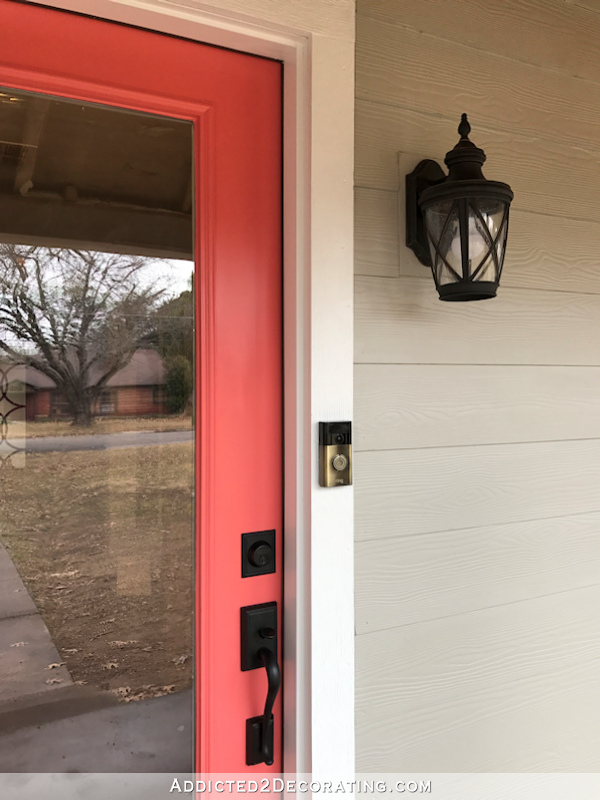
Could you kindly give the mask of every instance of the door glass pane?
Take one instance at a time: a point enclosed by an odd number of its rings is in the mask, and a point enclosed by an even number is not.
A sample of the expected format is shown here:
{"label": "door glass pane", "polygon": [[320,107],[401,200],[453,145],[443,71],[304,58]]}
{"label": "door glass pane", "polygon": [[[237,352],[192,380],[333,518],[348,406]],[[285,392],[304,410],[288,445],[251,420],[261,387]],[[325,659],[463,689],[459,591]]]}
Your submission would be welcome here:
{"label": "door glass pane", "polygon": [[2,89],[0,101],[0,772],[188,772],[193,770],[194,443],[193,128],[189,122]]}

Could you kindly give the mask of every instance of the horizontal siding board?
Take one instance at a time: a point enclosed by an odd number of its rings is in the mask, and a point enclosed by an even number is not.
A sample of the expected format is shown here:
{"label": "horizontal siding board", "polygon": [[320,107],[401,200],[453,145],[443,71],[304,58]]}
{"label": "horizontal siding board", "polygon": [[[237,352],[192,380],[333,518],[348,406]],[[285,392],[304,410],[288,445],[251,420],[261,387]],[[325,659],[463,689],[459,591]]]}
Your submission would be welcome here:
{"label": "horizontal siding board", "polygon": [[545,288],[557,291],[600,293],[600,273],[598,253],[600,253],[600,222],[564,218],[558,225],[555,217],[514,209],[510,215],[509,234],[501,284],[505,286],[536,289]]}
{"label": "horizontal siding board", "polygon": [[390,540],[358,542],[355,551],[356,577],[356,626],[358,634],[399,627],[567,591],[600,583],[600,513],[595,513],[407,537]]}
{"label": "horizontal siding board", "polygon": [[579,0],[575,3],[562,0],[520,0],[504,0],[500,3],[491,4],[485,0],[469,0],[468,6],[460,14],[460,7],[445,0],[428,0],[422,3],[411,0],[358,0],[358,20],[368,17],[377,21],[383,29],[392,24],[400,24],[460,44],[466,43],[480,52],[477,57],[494,53],[513,59],[600,83],[600,62],[597,57],[600,37],[600,16],[596,13],[600,10],[597,0]]}
{"label": "horizontal siding board", "polygon": [[578,9],[586,9],[594,13],[597,17],[600,11],[600,7],[598,4],[598,0],[567,0],[567,7],[574,6]]}
{"label": "horizontal siding board", "polygon": [[600,297],[593,295],[511,289],[503,286],[495,299],[482,302],[453,304],[440,302],[431,277],[390,279],[358,276],[355,281],[355,359],[357,363],[439,363],[573,365],[600,365]]}
{"label": "horizontal siding board", "polygon": [[600,745],[600,682],[597,675],[600,658],[600,590],[597,586],[500,607],[356,637],[357,733],[357,771],[503,772],[596,771]]}
{"label": "horizontal siding board", "polygon": [[571,146],[584,147],[597,138],[597,121],[600,114],[600,84],[582,80],[575,80],[572,75],[544,70],[488,51],[484,58],[464,40],[462,44],[451,42],[390,22],[382,29],[380,21],[359,16],[357,23],[356,64],[357,76],[356,97],[391,104],[395,104],[426,112],[433,110],[448,117],[457,116],[457,126],[462,111],[467,111],[474,127],[472,139],[479,144],[476,132],[480,125],[510,132],[517,131],[523,136],[568,141]]}
{"label": "horizontal siding board", "polygon": [[[600,294],[600,272],[598,256],[600,249],[600,222],[564,218],[557,224],[556,217],[513,208],[510,215],[509,236],[501,283],[502,287],[527,288]],[[425,156],[406,155],[399,152],[397,239],[398,243],[395,253],[389,245],[385,252],[386,262],[381,264],[379,271],[366,271],[358,261],[356,274],[371,274],[384,276],[423,277],[429,273],[405,244],[405,178]],[[361,197],[368,197],[372,207],[379,207],[379,215],[369,214],[368,224],[358,215],[358,220],[363,225],[356,237],[356,246],[359,253],[364,248],[367,235],[370,241],[379,241],[385,236],[387,242],[392,240],[394,223],[386,215],[385,201],[376,199],[380,193],[387,197],[391,192],[373,189],[361,189]],[[362,205],[357,204],[357,216]]]}
{"label": "horizontal siding board", "polygon": [[600,438],[600,368],[562,367],[378,364],[358,364],[355,368],[354,450],[375,450],[589,438]]}
{"label": "horizontal siding board", "polygon": [[354,459],[355,491],[355,532],[357,541],[390,539],[424,533],[484,526],[600,511],[600,440],[595,440],[573,441],[371,452],[356,452]]}
{"label": "horizontal siding board", "polygon": [[[590,140],[586,148],[571,147],[565,142],[546,141],[534,136],[527,137],[478,124],[476,119],[472,118],[473,129],[472,140],[487,153],[485,176],[491,180],[499,180],[510,184],[515,194],[513,208],[564,217],[600,221],[595,163],[600,159],[600,140]],[[451,117],[362,100],[356,100],[355,182],[358,187],[398,191],[397,153],[424,154],[442,163],[446,152],[458,141],[457,127],[461,110]]]}
{"label": "horizontal siding board", "polygon": [[397,276],[399,271],[398,224],[398,196],[396,192],[384,192],[366,189],[355,189],[354,238],[355,272],[359,274],[393,277]]}

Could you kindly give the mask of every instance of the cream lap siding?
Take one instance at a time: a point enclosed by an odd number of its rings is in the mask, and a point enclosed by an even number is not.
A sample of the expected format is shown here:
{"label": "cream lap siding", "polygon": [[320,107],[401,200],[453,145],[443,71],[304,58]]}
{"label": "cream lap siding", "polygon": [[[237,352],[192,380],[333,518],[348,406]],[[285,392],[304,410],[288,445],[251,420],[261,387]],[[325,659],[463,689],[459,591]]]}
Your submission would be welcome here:
{"label": "cream lap siding", "polygon": [[[355,218],[355,413],[357,770],[362,772],[597,771],[600,748],[600,286],[600,136],[600,8],[591,2],[511,0],[491,6],[481,0],[357,0]],[[422,158],[441,160],[458,139],[460,113],[468,112],[474,142],[486,151],[485,177],[509,183],[515,192],[504,272],[497,299],[469,304],[440,303],[430,274],[403,244],[403,177]]]}

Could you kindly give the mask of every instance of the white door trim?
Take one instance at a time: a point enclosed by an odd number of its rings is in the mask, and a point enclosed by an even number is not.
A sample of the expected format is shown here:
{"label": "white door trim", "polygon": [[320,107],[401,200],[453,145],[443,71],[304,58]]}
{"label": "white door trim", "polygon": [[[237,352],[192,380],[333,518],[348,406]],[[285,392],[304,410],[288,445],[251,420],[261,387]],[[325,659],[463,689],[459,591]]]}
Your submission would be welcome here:
{"label": "white door trim", "polygon": [[[285,500],[285,588],[284,611],[285,684],[284,689],[284,772],[346,778],[354,774],[354,614],[353,581],[353,488],[320,489],[317,476],[317,421],[352,419],[353,341],[353,214],[354,34],[341,36],[333,18],[330,32],[322,29],[329,8],[340,7],[340,0],[312,0],[312,4],[295,4],[293,25],[288,24],[292,3],[282,2],[268,11],[281,19],[262,21],[258,0],[245,0],[243,14],[223,11],[213,4],[183,5],[157,0],[35,0],[43,4],[284,61],[284,204]],[[313,22],[322,11],[317,32]],[[353,0],[345,1],[352,12]]]}

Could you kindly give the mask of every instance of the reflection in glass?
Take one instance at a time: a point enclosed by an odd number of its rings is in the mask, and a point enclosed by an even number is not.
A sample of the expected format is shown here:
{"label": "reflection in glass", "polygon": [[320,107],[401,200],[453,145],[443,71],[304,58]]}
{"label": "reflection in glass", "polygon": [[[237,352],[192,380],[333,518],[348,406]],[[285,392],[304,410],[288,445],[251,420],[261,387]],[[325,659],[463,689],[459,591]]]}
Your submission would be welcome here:
{"label": "reflection in glass", "polygon": [[0,170],[0,200],[10,211],[0,223],[0,574],[8,576],[0,586],[0,771],[188,771],[192,769],[194,552],[194,339],[191,186],[192,124],[28,95],[4,92],[15,101],[0,103],[0,138],[22,143],[22,152]]}

